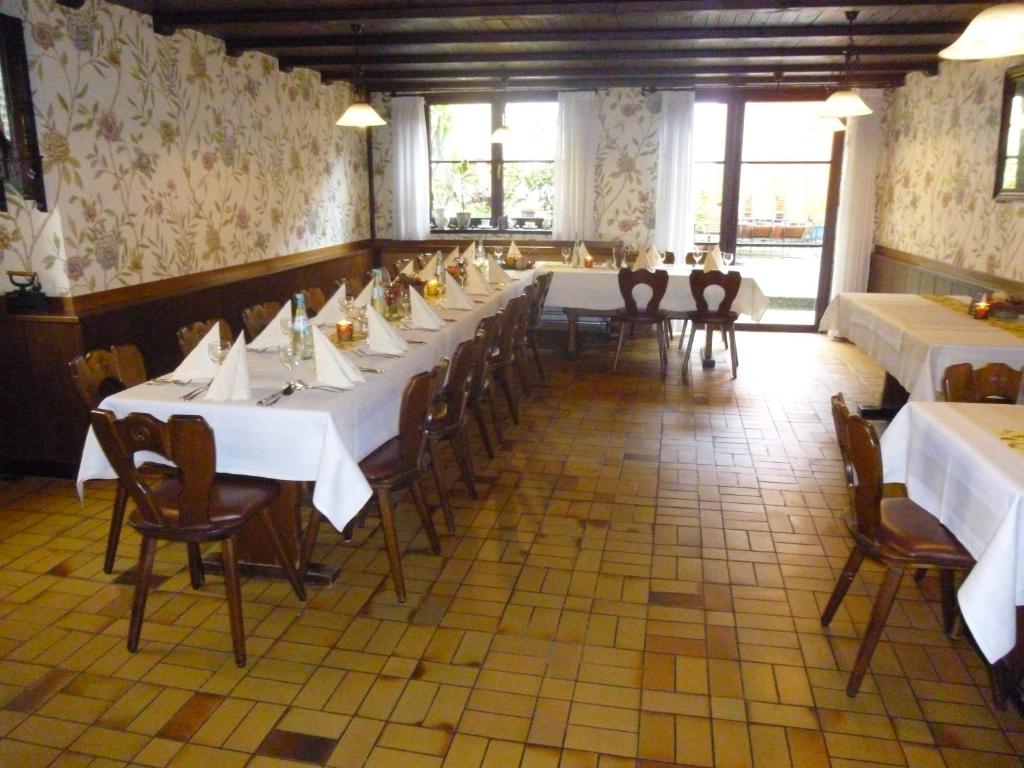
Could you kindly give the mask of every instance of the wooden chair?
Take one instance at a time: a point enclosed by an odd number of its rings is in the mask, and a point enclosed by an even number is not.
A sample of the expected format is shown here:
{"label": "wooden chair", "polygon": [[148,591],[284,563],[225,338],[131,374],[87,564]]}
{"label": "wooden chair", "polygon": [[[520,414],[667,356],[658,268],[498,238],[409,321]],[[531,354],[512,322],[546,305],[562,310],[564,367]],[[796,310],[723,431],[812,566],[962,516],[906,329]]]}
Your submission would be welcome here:
{"label": "wooden chair", "polygon": [[[668,272],[664,270],[649,271],[624,268],[618,272],[618,283],[625,307],[617,314],[620,322],[618,340],[612,371],[616,371],[620,355],[627,333],[631,336],[635,325],[651,326],[657,334],[662,377],[667,374],[668,313],[659,308],[668,286]],[[651,297],[643,310],[639,309],[633,291],[639,285],[647,285],[651,290]]]}
{"label": "wooden chair", "polygon": [[950,402],[983,403],[1003,403],[1016,404],[1021,384],[1022,372],[1004,363],[990,363],[976,370],[969,362],[949,366],[945,369],[942,382],[945,399]]}
{"label": "wooden chair", "polygon": [[495,399],[493,373],[493,354],[496,349],[501,330],[502,314],[500,313],[481,319],[476,330],[477,336],[482,334],[483,340],[478,352],[477,365],[473,379],[469,401],[469,407],[473,412],[477,424],[486,450],[490,458],[494,458],[495,454],[494,446],[491,442],[484,415],[483,406],[484,398],[488,400],[495,429],[497,444],[504,442]]}
{"label": "wooden chair", "polygon": [[[439,399],[435,404],[435,415],[429,431],[431,460],[436,481],[440,490],[444,485],[443,466],[440,460],[440,443],[447,442],[451,446],[463,479],[472,498],[478,499],[471,449],[466,432],[469,408],[469,399],[472,392],[479,359],[479,351],[484,341],[484,335],[481,331],[472,339],[462,342],[452,355],[447,381],[439,394]],[[455,534],[454,521],[449,504],[443,504],[449,534]],[[443,493],[447,498],[447,488],[443,487]]]}
{"label": "wooden chair", "polygon": [[[683,361],[683,381],[687,381],[690,356],[695,338],[702,326],[706,329],[705,357],[710,357],[712,334],[715,327],[719,328],[724,336],[728,334],[727,346],[730,352],[732,364],[732,378],[736,379],[738,366],[738,355],[735,340],[735,322],[738,317],[738,313],[731,311],[732,304],[738,294],[742,280],[741,273],[733,271],[726,273],[716,270],[711,271],[693,270],[689,276],[690,287],[697,309],[686,314],[686,319],[692,326]],[[723,295],[715,311],[710,309],[705,293],[713,285],[722,290]]]}
{"label": "wooden chair", "polygon": [[[530,285],[524,293],[508,302],[501,315],[501,322],[496,346],[491,355],[489,367],[492,378],[501,387],[514,423],[519,424],[519,414],[518,403],[513,384],[514,371],[517,366],[517,341],[531,297]],[[520,384],[527,393],[529,385],[520,374]],[[492,408],[495,399],[492,392]]]}
{"label": "wooden chair", "polygon": [[846,433],[853,472],[852,514],[845,519],[854,540],[854,545],[821,618],[821,625],[826,626],[830,623],[865,557],[881,562],[886,568],[886,575],[875,601],[870,621],[860,646],[846,689],[848,696],[856,696],[896,596],[905,568],[939,568],[943,602],[944,627],[949,633],[956,621],[954,571],[965,571],[973,567],[973,558],[936,517],[906,497],[883,498],[881,455],[878,438],[873,427],[860,416],[852,415],[846,419]]}
{"label": "wooden chair", "polygon": [[304,297],[307,312],[312,316],[318,314],[326,303],[327,299],[322,289],[318,287],[303,289],[301,292]]}
{"label": "wooden chair", "polygon": [[[269,509],[281,492],[277,481],[246,476],[217,474],[214,434],[201,416],[175,415],[165,423],[148,414],[134,413],[120,420],[111,411],[96,409],[91,414],[92,426],[103,451],[138,508],[130,517],[130,524],[141,534],[142,542],[127,643],[128,651],[137,652],[158,538],[186,542],[190,551],[190,568],[193,586],[200,587],[204,579],[197,551],[201,543],[221,541],[224,571],[235,663],[241,667],[247,662],[241,599],[234,545],[236,535],[251,518],[258,517],[298,598],[305,601],[305,591],[270,518]],[[173,462],[179,471],[164,475],[155,483],[136,469],[134,456],[142,451],[155,453]]]}
{"label": "wooden chair", "polygon": [[[440,545],[436,530],[424,497],[421,481],[430,468],[429,434],[435,417],[433,405],[442,389],[449,362],[443,359],[432,371],[421,372],[410,379],[403,393],[399,421],[399,434],[379,447],[360,462],[360,467],[376,495],[392,578],[399,602],[405,602],[406,594],[391,498],[391,493],[408,488],[434,554],[440,554]],[[353,519],[342,533],[347,541],[350,537]]]}
{"label": "wooden chair", "polygon": [[231,327],[222,319],[217,318],[204,321],[197,321],[177,329],[177,339],[184,359],[202,340],[215,324],[219,322],[220,336],[221,340],[231,343],[233,340]]}
{"label": "wooden chair", "polygon": [[243,325],[250,342],[254,340],[274,318],[281,309],[281,304],[275,301],[271,301],[249,307],[243,310],[242,317]]}
{"label": "wooden chair", "polygon": [[553,278],[553,272],[545,272],[535,278],[534,284],[536,288],[528,313],[525,337],[522,341],[520,352],[524,355],[528,347],[531,352],[541,381],[545,381],[545,375],[542,365],[539,348],[538,337],[541,315]]}
{"label": "wooden chair", "polygon": [[[848,490],[852,494],[855,481],[855,475],[849,447],[847,428],[847,423],[851,413],[845,400],[844,394],[840,392],[831,397],[831,407],[835,432],[843,464],[845,478]],[[907,496],[906,487],[903,483],[883,483],[883,498],[889,498]]]}
{"label": "wooden chair", "polygon": [[[69,363],[71,378],[87,412],[97,408],[106,397],[146,381],[147,377],[144,362],[140,352],[134,345],[118,345],[107,350],[101,349],[91,351]],[[118,546],[128,495],[124,484],[119,481],[116,490],[104,558],[103,571],[108,574],[112,572]],[[153,464],[147,464],[143,466],[147,473],[164,471]]]}

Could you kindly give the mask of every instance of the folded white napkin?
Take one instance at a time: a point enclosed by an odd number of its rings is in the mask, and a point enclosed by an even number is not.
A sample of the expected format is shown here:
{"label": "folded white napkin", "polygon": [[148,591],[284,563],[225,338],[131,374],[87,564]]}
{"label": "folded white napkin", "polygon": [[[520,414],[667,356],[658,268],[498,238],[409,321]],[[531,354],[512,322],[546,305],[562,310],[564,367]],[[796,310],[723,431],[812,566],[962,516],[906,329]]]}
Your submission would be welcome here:
{"label": "folded white napkin", "polygon": [[400,271],[399,274],[410,276],[414,276],[416,274],[415,267],[415,259],[410,259],[406,264]]}
{"label": "folded white napkin", "polygon": [[654,271],[657,269],[660,262],[660,255],[654,245],[652,244],[639,255],[633,265],[633,270],[636,271],[643,269]]}
{"label": "folded white napkin", "polygon": [[476,255],[476,247],[475,242],[472,242],[465,248],[464,255],[467,261],[471,262],[475,259]]}
{"label": "folded white napkin", "polygon": [[584,263],[587,257],[590,256],[589,252],[585,244],[581,240],[580,247],[580,257],[581,263]]}
{"label": "folded white napkin", "polygon": [[318,383],[349,389],[353,387],[355,382],[361,382],[366,380],[355,366],[341,353],[320,329],[314,327],[313,333],[314,358],[316,373],[316,379]]}
{"label": "folded white napkin", "polygon": [[437,267],[438,256],[435,253],[419,273],[419,276],[423,281],[428,282],[434,278]]}
{"label": "folded white napkin", "polygon": [[209,346],[211,342],[220,341],[220,329],[219,322],[214,324],[208,332],[172,373],[169,377],[181,380],[212,379],[219,370],[219,365],[213,361],[209,353]]}
{"label": "folded white napkin", "polygon": [[411,310],[411,315],[410,319],[413,326],[419,329],[430,330],[439,330],[444,327],[444,321],[419,293],[416,289],[410,288],[409,295]]}
{"label": "folded white napkin", "polygon": [[257,337],[247,347],[254,351],[260,351],[279,348],[285,344],[291,344],[291,339],[281,327],[283,318],[291,319],[292,315],[291,303],[289,299],[281,308],[279,312]]}
{"label": "folded white napkin", "polygon": [[500,265],[494,255],[492,255],[488,257],[488,281],[491,283],[504,283],[513,282],[514,278],[507,274]]}
{"label": "folded white napkin", "polygon": [[244,337],[240,335],[214,377],[203,399],[213,401],[240,400],[247,400],[250,396],[250,382]]}
{"label": "folded white napkin", "polygon": [[370,280],[354,301],[354,305],[358,307],[363,307],[368,306],[371,298],[373,281]]}
{"label": "folded white napkin", "polygon": [[338,289],[328,300],[317,315],[314,324],[326,327],[334,326],[341,318],[342,314],[342,306],[347,298],[346,284],[342,283]]}
{"label": "folded white napkin", "polygon": [[511,261],[518,260],[522,255],[519,248],[517,246],[512,240],[509,245],[508,258]]}
{"label": "folded white napkin", "polygon": [[367,345],[372,352],[388,355],[402,355],[408,348],[408,344],[394,328],[371,306],[366,306],[367,316],[368,334]]}
{"label": "folded white napkin", "polygon": [[446,282],[446,292],[443,300],[446,307],[450,309],[461,310],[469,310],[474,308],[474,302],[462,287],[458,283],[454,278]]}
{"label": "folded white napkin", "polygon": [[479,267],[474,264],[470,263],[467,268],[466,278],[464,287],[466,292],[470,294],[481,295],[490,295],[492,292],[485,277]]}
{"label": "folded white napkin", "polygon": [[703,266],[704,271],[707,272],[716,270],[725,272],[725,267],[719,247],[715,246],[711,251],[706,254],[705,260]]}
{"label": "folded white napkin", "polygon": [[460,251],[458,247],[454,247],[449,254],[445,259],[445,266],[447,267],[456,264],[460,256]]}

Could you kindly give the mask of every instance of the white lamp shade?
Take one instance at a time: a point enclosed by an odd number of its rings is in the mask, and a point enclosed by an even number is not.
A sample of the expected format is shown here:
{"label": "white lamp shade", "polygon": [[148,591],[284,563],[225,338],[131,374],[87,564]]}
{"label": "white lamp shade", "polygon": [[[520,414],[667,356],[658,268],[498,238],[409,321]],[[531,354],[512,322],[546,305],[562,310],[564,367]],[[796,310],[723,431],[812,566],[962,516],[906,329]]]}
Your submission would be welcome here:
{"label": "white lamp shade", "polygon": [[838,118],[862,116],[872,114],[873,110],[865,104],[858,94],[851,90],[840,90],[830,95],[825,102],[820,112],[820,116]]}
{"label": "white lamp shade", "polygon": [[975,60],[999,58],[1024,54],[1024,3],[1008,3],[988,8],[977,15],[961,35],[953,44],[939,52],[940,58],[956,60]]}
{"label": "white lamp shade", "polygon": [[366,127],[386,125],[386,121],[382,119],[372,106],[365,102],[353,102],[345,111],[337,121],[335,125],[349,127]]}
{"label": "white lamp shade", "polygon": [[827,116],[822,116],[818,118],[818,128],[825,131],[836,132],[846,131],[847,127],[839,118]]}
{"label": "white lamp shade", "polygon": [[492,133],[491,142],[494,143],[503,144],[512,138],[512,130],[503,124],[502,124]]}

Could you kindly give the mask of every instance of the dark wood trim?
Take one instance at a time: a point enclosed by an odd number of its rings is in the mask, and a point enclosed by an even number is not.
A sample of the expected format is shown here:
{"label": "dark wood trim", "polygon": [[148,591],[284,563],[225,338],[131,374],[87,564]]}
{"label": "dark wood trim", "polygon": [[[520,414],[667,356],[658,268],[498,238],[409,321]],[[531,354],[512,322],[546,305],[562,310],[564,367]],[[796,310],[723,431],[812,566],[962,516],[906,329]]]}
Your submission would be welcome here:
{"label": "dark wood trim", "polygon": [[366,156],[367,162],[369,217],[370,237],[371,242],[376,240],[376,205],[375,184],[373,142],[371,133],[372,129],[368,127],[365,131]]}
{"label": "dark wood trim", "polygon": [[830,298],[833,277],[836,231],[841,188],[843,160],[845,145],[845,132],[836,132],[833,136],[832,150],[827,193],[824,232],[820,258],[818,288],[815,305],[815,326],[819,325]]}
{"label": "dark wood trim", "polygon": [[898,262],[921,268],[932,273],[937,273],[961,282],[973,284],[988,290],[1000,290],[1015,296],[1024,296],[1024,282],[1004,278],[975,270],[960,267],[882,245],[875,245],[874,253]]}
{"label": "dark wood trim", "polygon": [[18,19],[7,15],[0,15],[0,57],[3,63],[2,73],[7,99],[6,107],[12,135],[7,137],[7,144],[2,154],[3,167],[0,173],[0,210],[7,211],[4,182],[16,188],[23,197],[34,202],[40,211],[47,211],[43,171],[37,135],[28,61],[26,56],[24,24]]}
{"label": "dark wood trim", "polygon": [[735,253],[737,238],[739,197],[741,178],[742,149],[745,115],[745,103],[741,100],[732,100],[727,107],[726,137],[724,153],[721,219],[719,225],[719,246],[721,250]]}
{"label": "dark wood trim", "polygon": [[[1024,65],[1019,65],[1006,70],[1002,95],[999,137],[996,152],[996,167],[994,181],[994,198],[1001,202],[1024,201],[1024,188],[1004,189],[1002,183],[1005,173],[1007,144],[1013,100],[1018,86],[1024,82]],[[1019,182],[1022,172],[1022,168],[1018,167],[1017,177]],[[1019,157],[1018,162],[1024,159]]]}

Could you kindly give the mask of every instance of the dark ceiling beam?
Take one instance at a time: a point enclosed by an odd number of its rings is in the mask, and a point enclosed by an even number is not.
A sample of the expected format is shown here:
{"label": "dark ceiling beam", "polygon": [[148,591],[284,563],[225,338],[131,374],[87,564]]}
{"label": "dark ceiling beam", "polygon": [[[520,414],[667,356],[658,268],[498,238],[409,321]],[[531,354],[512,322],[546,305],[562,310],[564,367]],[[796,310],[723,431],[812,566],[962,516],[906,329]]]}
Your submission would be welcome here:
{"label": "dark ceiling beam", "polygon": [[57,5],[73,9],[80,9],[84,4],[84,0],[56,0]]}
{"label": "dark ceiling beam", "polygon": [[[484,18],[548,16],[571,14],[601,15],[623,15],[692,12],[753,11],[774,12],[789,10],[849,8],[849,0],[688,0],[565,0],[561,2],[459,2],[419,4],[404,2],[356,3],[336,8],[319,8],[262,9],[257,7],[234,10],[208,10],[155,12],[154,18],[160,25],[174,28],[231,25],[276,25],[298,21],[313,23],[461,18]],[[921,5],[920,0],[859,0],[855,5],[860,8]],[[975,5],[977,0],[945,0],[945,5]]]}
{"label": "dark ceiling beam", "polygon": [[[649,61],[702,59],[741,59],[833,57],[843,57],[846,49],[845,44],[837,46],[775,47],[769,48],[729,48],[665,50],[615,50],[530,52],[403,54],[377,53],[358,56],[354,54],[282,55],[278,58],[283,63],[298,67],[359,66],[372,67],[410,65],[504,63],[521,62],[620,61],[638,62]],[[855,51],[862,56],[935,56],[942,46],[937,45],[894,46],[858,46]]]}
{"label": "dark ceiling beam", "polygon": [[[484,44],[506,44],[552,42],[579,43],[586,44],[664,40],[737,40],[791,39],[832,37],[846,39],[849,31],[848,25],[823,25],[726,27],[686,27],[649,29],[525,30],[394,33],[374,33],[303,36],[224,36],[228,49],[256,49],[264,51],[286,48],[304,48],[358,46],[361,52],[384,46]],[[964,28],[963,24],[939,22],[933,23],[881,24],[857,25],[856,37],[911,37],[920,35],[947,36],[959,34]]]}

